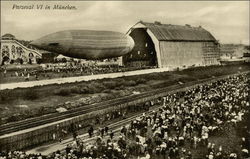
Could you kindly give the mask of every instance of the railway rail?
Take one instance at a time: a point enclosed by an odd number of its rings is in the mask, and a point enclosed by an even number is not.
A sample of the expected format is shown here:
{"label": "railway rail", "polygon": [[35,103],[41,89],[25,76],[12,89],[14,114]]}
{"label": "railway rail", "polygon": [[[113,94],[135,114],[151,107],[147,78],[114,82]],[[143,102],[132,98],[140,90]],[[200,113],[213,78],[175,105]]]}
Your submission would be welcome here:
{"label": "railway rail", "polygon": [[167,91],[167,92],[172,93],[186,90],[197,86],[198,85],[204,84],[210,82],[222,79],[233,75],[226,75],[224,76],[214,77],[198,81],[194,81],[182,84],[173,85],[168,87],[162,88],[157,89],[143,93],[135,95],[132,95],[115,99],[102,102],[88,105],[84,105],[77,108],[72,109],[62,113],[55,113],[38,117],[28,119],[16,122],[5,124],[0,126],[0,136],[3,135],[23,130],[54,122],[73,117],[89,113],[93,111],[102,110],[121,104],[128,102],[135,101],[139,99],[147,98]]}
{"label": "railway rail", "polygon": [[[66,145],[71,143],[74,141],[73,138],[68,138],[70,139],[66,139],[59,144],[58,143],[54,143],[47,145],[40,146],[32,149],[26,149],[26,153],[31,154],[37,153],[41,153],[43,155],[48,155],[53,153],[55,149],[60,151],[65,152],[65,149]],[[115,122],[108,125],[109,129],[113,131],[115,134],[120,132],[122,126],[126,126],[126,125],[130,124],[130,122],[134,120],[139,116],[137,115],[143,114],[140,112],[138,114],[138,112],[125,119],[120,120]],[[93,137],[90,138],[87,132],[83,134],[78,136],[79,140],[80,139],[86,143],[90,143],[96,141],[97,137],[99,137],[99,133],[98,130],[95,130],[93,134]],[[162,106],[158,104],[150,108],[150,110],[146,111],[147,115],[152,115],[153,113],[153,111],[158,111],[158,109]],[[108,137],[106,134],[104,137]],[[46,151],[40,151],[41,149]],[[55,148],[50,148],[52,147],[57,147]]]}

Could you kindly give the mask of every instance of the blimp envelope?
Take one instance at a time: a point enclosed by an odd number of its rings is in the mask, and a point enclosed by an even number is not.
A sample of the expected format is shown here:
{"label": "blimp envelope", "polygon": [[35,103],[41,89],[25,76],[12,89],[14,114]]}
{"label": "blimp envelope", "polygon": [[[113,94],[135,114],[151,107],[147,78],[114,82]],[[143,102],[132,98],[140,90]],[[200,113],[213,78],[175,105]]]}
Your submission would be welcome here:
{"label": "blimp envelope", "polygon": [[109,31],[105,31],[83,30],[65,30],[67,31],[62,31],[50,34],[43,37],[39,39],[32,41],[30,44],[38,48],[71,57],[85,59],[102,59],[122,56],[122,55],[126,54],[132,50],[134,46],[134,42],[132,38],[128,35],[117,32]]}

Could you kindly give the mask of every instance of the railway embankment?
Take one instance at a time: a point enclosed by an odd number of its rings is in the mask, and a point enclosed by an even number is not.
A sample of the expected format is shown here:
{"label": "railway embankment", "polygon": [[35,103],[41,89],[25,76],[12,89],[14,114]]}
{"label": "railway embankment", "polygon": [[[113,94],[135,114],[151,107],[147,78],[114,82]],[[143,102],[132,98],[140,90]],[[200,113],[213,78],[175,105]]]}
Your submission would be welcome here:
{"label": "railway embankment", "polygon": [[186,83],[191,81],[198,82],[203,79],[225,75],[236,73],[242,71],[250,70],[250,65],[235,65],[231,66],[216,66],[192,68],[183,70],[170,72],[152,73],[140,75],[131,75],[126,77],[122,77],[110,79],[103,79],[88,81],[71,83],[61,84],[55,84],[43,86],[39,86],[28,88],[19,88],[12,90],[0,90],[0,125],[43,116],[54,114],[59,114],[58,109],[63,109],[67,111],[70,111],[77,108],[91,104],[98,103],[114,99],[132,95],[149,91],[159,88],[166,87],[173,85]]}

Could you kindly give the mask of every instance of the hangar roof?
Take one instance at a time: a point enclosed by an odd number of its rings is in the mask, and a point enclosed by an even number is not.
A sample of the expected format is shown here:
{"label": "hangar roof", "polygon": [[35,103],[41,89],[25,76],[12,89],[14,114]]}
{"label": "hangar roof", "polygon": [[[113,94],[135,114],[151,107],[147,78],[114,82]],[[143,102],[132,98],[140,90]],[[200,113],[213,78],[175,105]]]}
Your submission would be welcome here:
{"label": "hangar roof", "polygon": [[210,32],[201,27],[193,27],[189,25],[184,25],[186,26],[167,24],[162,24],[159,22],[152,23],[144,22],[141,21],[137,23],[140,23],[146,26],[146,28],[150,29],[150,30],[155,36],[159,41],[211,41],[215,42],[217,41]]}

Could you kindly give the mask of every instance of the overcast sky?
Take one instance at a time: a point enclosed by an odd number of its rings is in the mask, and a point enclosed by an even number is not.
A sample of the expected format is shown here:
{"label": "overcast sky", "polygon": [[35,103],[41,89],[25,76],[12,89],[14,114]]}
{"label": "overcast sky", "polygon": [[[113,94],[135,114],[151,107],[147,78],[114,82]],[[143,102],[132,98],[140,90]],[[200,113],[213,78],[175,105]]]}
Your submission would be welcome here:
{"label": "overcast sky", "polygon": [[[85,1],[70,1],[66,2],[52,1],[38,1],[34,2],[26,1],[1,1],[1,35],[8,33],[15,35],[18,39],[33,40],[47,34],[62,30],[71,29],[107,30],[116,31],[124,33],[137,22],[141,20],[148,22],[160,21],[161,23],[182,25],[189,24],[193,26],[198,26],[200,25],[209,31],[222,43],[240,43],[249,44],[249,1],[224,1],[226,2],[207,1],[203,2],[199,1],[179,1],[175,2],[167,1],[158,1],[154,2],[146,1],[138,1],[134,2],[130,1],[95,1],[91,2]],[[12,9],[14,4],[19,5],[30,5],[34,4],[35,6],[40,4],[53,6],[54,4],[76,6],[77,10],[20,10]]]}

